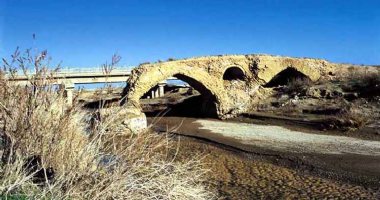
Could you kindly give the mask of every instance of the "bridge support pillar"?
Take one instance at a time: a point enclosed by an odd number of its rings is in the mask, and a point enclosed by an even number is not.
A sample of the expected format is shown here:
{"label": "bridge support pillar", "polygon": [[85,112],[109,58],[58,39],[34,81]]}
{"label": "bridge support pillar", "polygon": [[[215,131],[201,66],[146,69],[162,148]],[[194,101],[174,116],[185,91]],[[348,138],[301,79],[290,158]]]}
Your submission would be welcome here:
{"label": "bridge support pillar", "polygon": [[164,96],[164,88],[166,84],[166,82],[161,82],[156,85],[158,86],[156,86],[151,90],[151,94],[150,98],[152,99],[162,97]]}
{"label": "bridge support pillar", "polygon": [[164,95],[164,86],[167,84],[165,83],[159,83],[158,86],[158,95],[159,97],[163,97]]}
{"label": "bridge support pillar", "polygon": [[157,89],[155,89],[154,93],[155,91],[155,98],[159,98],[160,96],[158,87]]}
{"label": "bridge support pillar", "polygon": [[73,93],[75,86],[75,84],[71,82],[65,82],[64,84],[63,82],[64,93],[66,98],[66,102],[68,105],[72,105],[73,101]]}

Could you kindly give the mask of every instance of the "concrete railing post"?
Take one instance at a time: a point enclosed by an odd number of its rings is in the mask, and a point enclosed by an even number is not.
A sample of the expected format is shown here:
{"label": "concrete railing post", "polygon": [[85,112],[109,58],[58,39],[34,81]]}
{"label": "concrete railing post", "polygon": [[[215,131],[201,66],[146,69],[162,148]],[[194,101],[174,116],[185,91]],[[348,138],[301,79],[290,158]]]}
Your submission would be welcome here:
{"label": "concrete railing post", "polygon": [[75,88],[75,84],[71,82],[64,82],[63,85],[64,90],[66,99],[66,103],[69,105],[72,105],[73,101],[73,92]]}
{"label": "concrete railing post", "polygon": [[151,99],[154,99],[155,97],[155,91],[153,89],[151,92]]}

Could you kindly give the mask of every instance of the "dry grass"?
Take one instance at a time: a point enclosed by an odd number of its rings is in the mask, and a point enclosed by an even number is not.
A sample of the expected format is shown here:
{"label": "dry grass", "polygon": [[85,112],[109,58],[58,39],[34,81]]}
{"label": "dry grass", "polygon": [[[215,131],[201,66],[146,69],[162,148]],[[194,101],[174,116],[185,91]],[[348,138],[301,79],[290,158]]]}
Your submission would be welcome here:
{"label": "dry grass", "polygon": [[[2,141],[2,161],[0,167],[0,198],[41,199],[210,199],[215,197],[202,183],[204,175],[207,171],[203,167],[199,157],[180,162],[172,155],[176,148],[172,141],[166,134],[160,135],[149,132],[124,136],[113,134],[112,123],[117,116],[105,116],[91,125],[88,119],[89,113],[82,110],[81,106],[76,103],[70,106],[65,104],[64,92],[50,85],[52,80],[50,71],[47,67],[46,52],[33,57],[28,54],[24,57],[16,52],[11,62],[4,62],[0,80],[0,133]],[[26,72],[27,67],[31,67],[36,71],[37,76],[30,76],[28,86],[17,85],[8,79],[17,74],[15,69],[20,68]],[[36,155],[40,160],[32,171],[27,166],[27,160]],[[42,174],[42,181],[36,181],[36,177]]]}
{"label": "dry grass", "polygon": [[328,118],[321,123],[324,128],[331,129],[335,129],[344,131],[348,131],[357,129],[362,127],[366,125],[370,122],[373,117],[370,113],[364,113],[362,109],[360,107],[353,105],[349,105],[336,115],[336,116]]}
{"label": "dry grass", "polygon": [[308,88],[312,85],[312,83],[309,79],[305,78],[294,78],[296,79],[291,79],[286,86],[285,91],[286,89],[286,93],[293,95],[304,95],[304,94]]}
{"label": "dry grass", "polygon": [[354,92],[358,92],[360,96],[371,100],[379,100],[380,94],[380,73],[379,71],[375,72],[360,72],[352,71],[347,79],[347,85],[343,88],[347,91]]}

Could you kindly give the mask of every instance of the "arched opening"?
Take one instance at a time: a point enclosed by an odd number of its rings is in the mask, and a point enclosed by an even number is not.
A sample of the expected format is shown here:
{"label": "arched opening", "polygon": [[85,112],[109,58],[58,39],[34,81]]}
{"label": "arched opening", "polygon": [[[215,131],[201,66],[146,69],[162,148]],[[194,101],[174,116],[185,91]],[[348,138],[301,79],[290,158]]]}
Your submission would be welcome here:
{"label": "arched opening", "polygon": [[295,80],[302,81],[311,81],[311,79],[307,76],[301,72],[292,67],[289,67],[279,73],[270,80],[265,86],[266,87],[275,87],[288,85],[291,82]]}
{"label": "arched opening", "polygon": [[151,98],[150,94],[152,94],[156,91],[158,86],[151,88],[148,92],[144,94],[140,100],[140,104],[142,107],[144,113],[148,116],[156,116],[160,114],[164,114],[165,116],[192,117],[210,117],[215,118],[217,117],[216,98],[208,88],[204,86],[201,82],[191,77],[181,74],[176,74],[172,76],[177,78],[177,81],[168,81],[164,88],[164,95],[159,97]]}
{"label": "arched opening", "polygon": [[241,68],[237,67],[232,67],[228,68],[224,73],[223,76],[223,80],[230,80],[228,81],[235,80],[244,80],[245,78],[245,74],[243,70]]}

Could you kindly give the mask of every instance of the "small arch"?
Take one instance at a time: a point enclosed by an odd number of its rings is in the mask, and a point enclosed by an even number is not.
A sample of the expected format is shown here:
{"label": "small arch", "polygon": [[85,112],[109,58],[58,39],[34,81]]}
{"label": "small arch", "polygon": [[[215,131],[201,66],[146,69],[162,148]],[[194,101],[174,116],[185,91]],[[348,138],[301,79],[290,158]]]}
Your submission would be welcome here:
{"label": "small arch", "polygon": [[288,83],[294,80],[304,80],[311,81],[311,79],[307,76],[301,72],[296,69],[292,67],[288,67],[273,77],[265,86],[266,87],[276,87],[281,86],[288,85]]}
{"label": "small arch", "polygon": [[245,74],[243,70],[241,68],[234,66],[235,67],[230,67],[226,69],[223,75],[223,80],[230,80],[228,81],[235,80],[244,80],[245,78]]}

